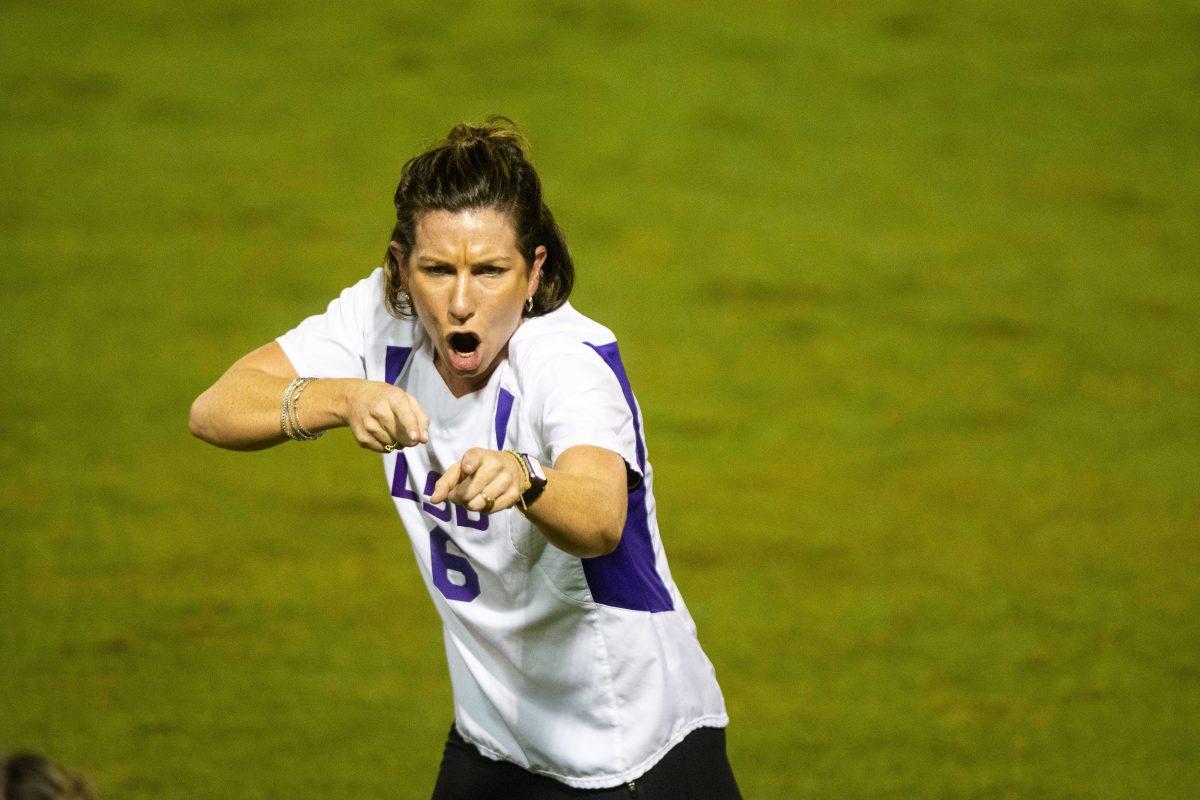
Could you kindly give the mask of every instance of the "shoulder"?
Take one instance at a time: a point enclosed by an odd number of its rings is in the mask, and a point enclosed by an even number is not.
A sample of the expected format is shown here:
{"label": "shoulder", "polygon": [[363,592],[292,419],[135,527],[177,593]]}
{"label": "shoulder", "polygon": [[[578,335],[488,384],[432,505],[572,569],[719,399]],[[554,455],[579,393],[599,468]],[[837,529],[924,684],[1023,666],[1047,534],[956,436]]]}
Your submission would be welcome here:
{"label": "shoulder", "polygon": [[384,269],[380,266],[372,270],[369,274],[358,281],[350,287],[355,292],[382,302],[384,290]]}
{"label": "shoulder", "polygon": [[615,403],[622,406],[624,392],[623,373],[611,357],[617,351],[616,338],[611,330],[580,313],[566,303],[559,309],[546,315],[528,320],[515,333],[509,343],[509,360],[520,392],[536,409],[547,403],[575,406]]}
{"label": "shoulder", "polygon": [[385,281],[383,267],[377,267],[365,277],[343,290],[340,300],[349,305],[352,313],[367,340],[384,341],[395,343],[411,343],[419,339],[419,324],[415,318],[399,319],[391,314],[384,301]]}
{"label": "shoulder", "polygon": [[510,341],[510,358],[526,413],[551,463],[572,446],[585,445],[603,448],[620,454],[629,467],[631,476],[643,470],[644,454],[638,438],[636,408],[621,366],[615,337],[610,329],[581,314],[568,304],[554,312],[525,322]]}
{"label": "shoulder", "polygon": [[296,326],[278,339],[287,341],[295,347],[304,347],[316,342],[335,343],[360,353],[367,344],[383,342],[398,345],[411,344],[417,340],[419,326],[415,319],[398,319],[390,314],[384,302],[384,275],[381,267],[343,289],[329,301],[324,310],[307,317]]}
{"label": "shoulder", "polygon": [[575,361],[603,365],[596,348],[611,346],[617,339],[611,330],[579,312],[567,302],[562,307],[545,315],[526,320],[511,338],[509,345],[509,358],[518,376],[528,376],[544,370],[547,365]]}
{"label": "shoulder", "polygon": [[341,297],[353,303],[357,312],[365,316],[371,316],[376,310],[387,313],[383,302],[384,296],[384,280],[382,267],[378,267],[370,273],[342,291]]}

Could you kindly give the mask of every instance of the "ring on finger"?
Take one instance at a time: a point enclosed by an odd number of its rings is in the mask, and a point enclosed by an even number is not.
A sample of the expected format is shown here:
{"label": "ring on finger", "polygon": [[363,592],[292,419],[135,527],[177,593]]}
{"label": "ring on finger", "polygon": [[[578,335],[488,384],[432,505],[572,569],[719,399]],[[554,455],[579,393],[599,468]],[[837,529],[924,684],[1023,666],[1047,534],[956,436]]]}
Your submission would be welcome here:
{"label": "ring on finger", "polygon": [[481,492],[481,496],[483,499],[485,504],[482,510],[486,513],[490,513],[494,506],[495,500],[489,496],[486,492]]}
{"label": "ring on finger", "polygon": [[398,446],[398,442],[389,442],[383,446],[383,451],[388,453],[392,452],[396,450]]}

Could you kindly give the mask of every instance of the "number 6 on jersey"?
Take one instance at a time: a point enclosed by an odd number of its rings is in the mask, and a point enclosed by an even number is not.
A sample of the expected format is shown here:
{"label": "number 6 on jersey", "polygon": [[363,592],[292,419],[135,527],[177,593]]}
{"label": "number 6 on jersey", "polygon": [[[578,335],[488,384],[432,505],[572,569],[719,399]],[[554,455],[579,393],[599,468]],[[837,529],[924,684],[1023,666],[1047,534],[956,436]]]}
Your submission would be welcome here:
{"label": "number 6 on jersey", "polygon": [[[478,576],[467,558],[450,552],[447,545],[452,541],[448,534],[439,527],[434,526],[430,531],[431,570],[434,584],[446,599],[470,602],[481,593]],[[452,579],[452,575],[461,577],[461,584]]]}

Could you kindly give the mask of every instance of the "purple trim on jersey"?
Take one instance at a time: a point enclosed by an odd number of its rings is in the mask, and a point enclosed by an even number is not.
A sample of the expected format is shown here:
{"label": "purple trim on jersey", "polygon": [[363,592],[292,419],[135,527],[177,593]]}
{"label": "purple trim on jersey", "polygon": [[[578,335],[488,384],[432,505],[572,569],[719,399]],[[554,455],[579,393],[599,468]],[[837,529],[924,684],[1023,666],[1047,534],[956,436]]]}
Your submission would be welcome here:
{"label": "purple trim on jersey", "polygon": [[385,382],[394,385],[405,365],[412,350],[412,347],[401,347],[389,345],[386,347],[385,364]]}
{"label": "purple trim on jersey", "polygon": [[[627,609],[654,612],[674,610],[673,601],[656,569],[656,556],[649,524],[649,515],[645,482],[639,482],[629,490],[626,520],[619,546],[609,555],[580,559],[593,600],[600,604]],[[619,383],[631,413],[635,435],[638,466],[644,476],[645,470],[645,452],[637,406],[616,342],[599,346],[588,343],[613,371]]]}
{"label": "purple trim on jersey", "polygon": [[582,559],[583,570],[594,600],[604,605],[635,610],[654,612],[670,611],[674,609],[672,599],[655,567],[656,559],[649,527],[645,484],[629,493],[626,522],[618,548],[608,555]]}
{"label": "purple trim on jersey", "polygon": [[397,451],[396,455],[395,464],[391,488],[391,496],[398,498],[415,501],[419,501],[418,495],[407,487],[409,472],[409,467],[404,453]]}
{"label": "purple trim on jersey", "polygon": [[505,441],[508,422],[510,417],[514,400],[514,396],[504,388],[500,388],[496,414],[495,425],[497,450],[503,450]]}
{"label": "purple trim on jersey", "polygon": [[641,472],[645,474],[645,449],[642,439],[640,419],[631,386],[621,359],[617,343],[615,341],[605,345],[596,345],[584,342],[590,347],[597,352],[615,374],[632,415],[635,438],[638,467]]}

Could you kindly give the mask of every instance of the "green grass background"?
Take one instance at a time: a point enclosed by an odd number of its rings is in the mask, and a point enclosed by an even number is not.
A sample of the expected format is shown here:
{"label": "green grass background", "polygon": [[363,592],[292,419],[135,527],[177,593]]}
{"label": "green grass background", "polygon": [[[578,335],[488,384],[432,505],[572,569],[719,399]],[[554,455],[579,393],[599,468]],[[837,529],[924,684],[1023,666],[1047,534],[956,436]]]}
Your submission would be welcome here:
{"label": "green grass background", "polygon": [[432,2],[366,7],[270,2],[74,3],[9,1],[0,6],[0,748],[34,748],[90,776],[102,798],[428,797],[452,711],[438,624],[389,501],[379,461],[344,432],[254,455],[220,452],[187,435],[188,404],[237,357],[290,327],[379,263],[391,228],[390,196],[403,161],[457,123],[505,112],[522,125],[580,269],[575,305],[615,329],[645,415],[666,548],[729,703],[731,758],[747,798],[1200,797],[1200,9],[1195,2],[930,3]]}

